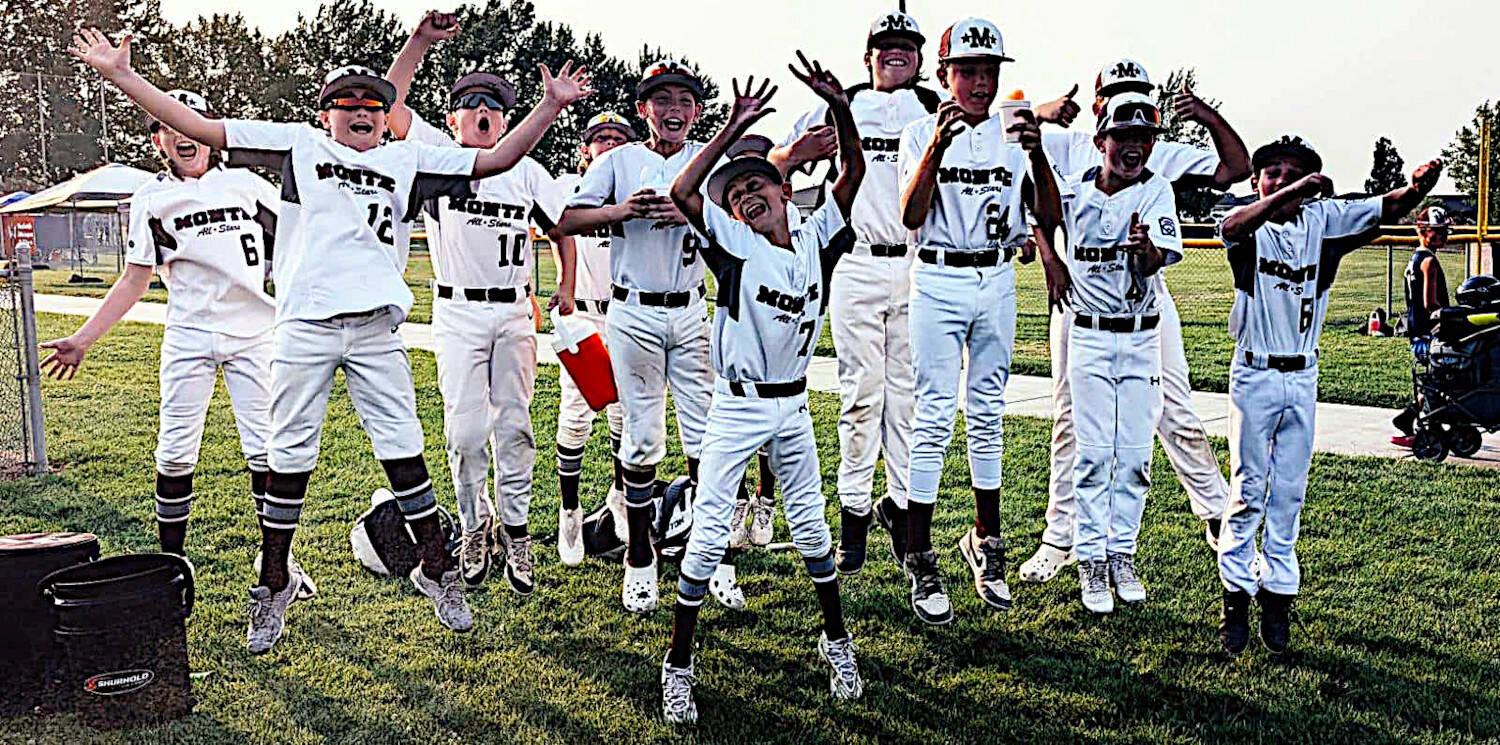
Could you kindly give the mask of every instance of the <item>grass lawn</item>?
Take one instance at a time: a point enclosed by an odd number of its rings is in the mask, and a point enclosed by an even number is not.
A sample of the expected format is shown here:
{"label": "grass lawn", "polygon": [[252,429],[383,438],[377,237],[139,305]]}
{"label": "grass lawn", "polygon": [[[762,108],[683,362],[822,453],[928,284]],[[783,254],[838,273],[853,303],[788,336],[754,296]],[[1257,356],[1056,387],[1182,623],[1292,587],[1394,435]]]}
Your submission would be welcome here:
{"label": "grass lawn", "polygon": [[[786,742],[791,743],[1084,742],[1493,742],[1500,738],[1500,543],[1500,472],[1411,462],[1319,456],[1314,464],[1300,553],[1306,579],[1293,661],[1274,664],[1257,648],[1232,663],[1219,655],[1214,632],[1217,585],[1214,563],[1170,468],[1159,455],[1141,543],[1141,571],[1153,595],[1146,605],[1097,620],[1081,609],[1070,573],[1043,587],[1015,585],[1016,608],[1005,615],[986,611],[971,589],[953,544],[972,519],[963,455],[954,448],[934,529],[958,617],[949,628],[924,628],[908,609],[905,584],[883,553],[860,575],[843,581],[847,618],[859,641],[867,694],[858,702],[834,703],[815,650],[816,604],[796,556],[753,551],[740,563],[749,609],[735,614],[710,603],[703,615],[697,660],[700,725],[677,733],[660,722],[657,672],[669,634],[669,611],[634,618],[619,607],[619,569],[594,562],[565,571],[550,544],[540,548],[538,593],[522,600],[495,582],[471,596],[479,626],[466,637],[442,631],[427,602],[402,582],[367,577],[349,554],[348,528],[383,479],[342,389],[336,390],[296,552],[321,585],[321,597],[291,609],[288,636],[267,656],[253,659],[244,649],[244,601],[256,539],[243,467],[222,386],[215,396],[197,481],[188,552],[198,568],[199,602],[189,630],[192,667],[213,674],[196,682],[197,713],[160,728],[97,733],[69,720],[0,719],[0,743]],[[125,325],[95,348],[77,380],[45,385],[49,452],[62,470],[44,481],[0,483],[0,531],[89,530],[101,535],[106,555],[154,548],[151,453],[156,429],[158,327]],[[1043,525],[1048,433],[1044,421],[1008,420],[1003,513],[1014,566],[1034,549]],[[552,456],[557,388],[554,368],[543,367],[533,411],[539,444],[533,526],[539,536],[555,530],[556,496]],[[440,500],[451,506],[432,356],[413,352],[418,398]],[[826,492],[831,498],[836,470],[835,398],[814,395]],[[606,459],[591,455],[583,480],[588,504],[598,504],[608,480]],[[43,336],[63,334],[77,319],[42,315]],[[590,453],[606,452],[604,424],[598,423]],[[674,453],[661,472],[682,473],[684,464]]]}

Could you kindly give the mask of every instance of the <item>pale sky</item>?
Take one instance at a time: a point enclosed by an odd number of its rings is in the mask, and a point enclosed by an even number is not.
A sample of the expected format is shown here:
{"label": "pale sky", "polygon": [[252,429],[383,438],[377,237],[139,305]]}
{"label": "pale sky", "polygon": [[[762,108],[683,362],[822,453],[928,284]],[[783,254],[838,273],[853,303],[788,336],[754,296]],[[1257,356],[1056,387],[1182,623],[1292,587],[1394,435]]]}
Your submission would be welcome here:
{"label": "pale sky", "polygon": [[[1185,3],[1162,0],[1074,0],[1070,2],[1005,4],[967,0],[909,0],[908,8],[928,38],[924,71],[932,77],[938,36],[954,21],[978,14],[999,26],[1007,54],[1017,60],[1002,69],[1002,89],[1023,89],[1033,102],[1056,98],[1077,82],[1081,87],[1080,101],[1087,108],[1094,76],[1101,64],[1124,56],[1141,62],[1158,81],[1176,67],[1196,67],[1201,95],[1222,101],[1221,110],[1251,148],[1287,131],[1307,136],[1318,146],[1339,191],[1362,189],[1376,137],[1391,137],[1410,169],[1439,153],[1484,99],[1500,99],[1500,55],[1494,51],[1493,34],[1500,25],[1500,3],[1484,0],[1430,0],[1426,2],[1290,0]],[[633,61],[644,41],[694,59],[727,90],[729,78],[750,74],[775,76],[782,88],[774,102],[778,110],[755,130],[779,140],[796,117],[816,101],[784,68],[799,48],[830,66],[847,86],[863,80],[862,54],[869,23],[895,3],[857,0],[700,0],[674,3],[657,0],[537,0],[540,18],[567,23],[580,33],[600,31],[611,54]],[[243,13],[250,23],[271,34],[295,24],[297,10],[311,5],[283,0],[221,0],[210,7],[183,0],[161,0],[165,15],[178,24],[211,10]],[[413,25],[428,7],[451,9],[456,3],[375,0]]]}

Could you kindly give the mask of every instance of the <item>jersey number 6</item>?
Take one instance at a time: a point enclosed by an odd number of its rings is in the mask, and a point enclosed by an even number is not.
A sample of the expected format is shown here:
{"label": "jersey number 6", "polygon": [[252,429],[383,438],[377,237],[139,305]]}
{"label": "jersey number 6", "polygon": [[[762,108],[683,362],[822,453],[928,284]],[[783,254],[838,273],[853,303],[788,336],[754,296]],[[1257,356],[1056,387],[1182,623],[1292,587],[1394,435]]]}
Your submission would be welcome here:
{"label": "jersey number 6", "polygon": [[254,233],[247,231],[241,233],[240,238],[247,267],[256,267],[260,262],[260,257]]}

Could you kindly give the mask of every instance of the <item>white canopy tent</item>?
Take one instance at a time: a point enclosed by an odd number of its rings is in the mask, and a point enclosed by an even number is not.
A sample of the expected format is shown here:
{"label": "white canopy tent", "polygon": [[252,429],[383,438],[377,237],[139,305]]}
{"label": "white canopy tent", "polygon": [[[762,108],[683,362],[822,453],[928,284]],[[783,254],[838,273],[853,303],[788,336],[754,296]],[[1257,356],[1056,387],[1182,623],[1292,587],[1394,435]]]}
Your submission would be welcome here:
{"label": "white canopy tent", "polygon": [[[122,224],[123,209],[136,189],[153,177],[152,173],[120,164],[110,163],[79,175],[0,208],[0,214],[50,214],[67,213],[67,252],[61,255],[55,253],[53,259],[62,259],[65,254],[74,271],[73,281],[99,281],[82,276],[87,271],[110,271],[110,263],[116,273],[122,268],[120,255],[124,240]],[[111,218],[102,225],[94,223],[98,218],[85,217],[86,235],[85,245],[80,244],[77,225],[79,212],[111,214]],[[114,250],[101,252],[101,248],[113,244]]]}

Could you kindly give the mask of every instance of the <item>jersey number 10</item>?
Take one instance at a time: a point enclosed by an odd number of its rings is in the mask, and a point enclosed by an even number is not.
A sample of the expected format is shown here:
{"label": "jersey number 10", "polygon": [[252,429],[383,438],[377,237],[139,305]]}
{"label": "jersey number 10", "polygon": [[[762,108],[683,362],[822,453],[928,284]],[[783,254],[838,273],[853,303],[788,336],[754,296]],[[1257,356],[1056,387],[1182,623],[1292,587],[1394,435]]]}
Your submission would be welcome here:
{"label": "jersey number 10", "polygon": [[525,265],[524,252],[529,236],[525,233],[518,233],[511,236],[509,252],[507,248],[507,237],[504,233],[499,236],[500,247],[498,264],[500,267],[515,266],[520,267]]}

